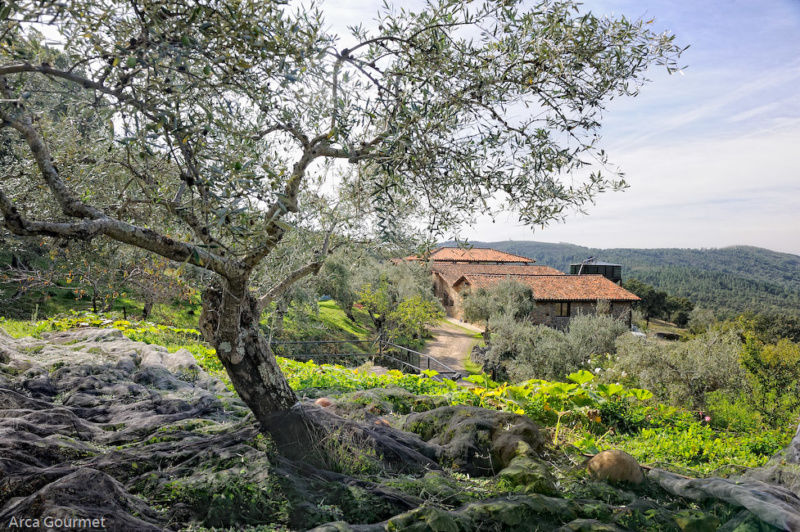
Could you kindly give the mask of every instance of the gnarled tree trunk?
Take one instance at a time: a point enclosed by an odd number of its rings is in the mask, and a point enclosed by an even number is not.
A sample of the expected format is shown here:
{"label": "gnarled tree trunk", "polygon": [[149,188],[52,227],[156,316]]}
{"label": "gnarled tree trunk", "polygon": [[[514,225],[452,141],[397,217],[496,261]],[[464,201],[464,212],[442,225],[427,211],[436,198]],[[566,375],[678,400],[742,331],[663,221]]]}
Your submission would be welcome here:
{"label": "gnarled tree trunk", "polygon": [[314,435],[297,397],[284,377],[267,341],[259,328],[259,304],[255,297],[248,291],[246,278],[235,281],[218,280],[205,290],[202,297],[203,309],[200,319],[200,328],[206,340],[213,345],[235,388],[241,398],[253,412],[263,431],[268,432],[273,438],[283,454],[298,457],[308,455]]}
{"label": "gnarled tree trunk", "polygon": [[272,330],[272,334],[276,337],[280,337],[283,333],[285,322],[285,317],[289,309],[289,301],[287,297],[281,297],[276,303],[276,308],[274,316],[274,324]]}
{"label": "gnarled tree trunk", "polygon": [[146,321],[149,317],[151,312],[154,305],[153,301],[149,299],[146,299],[143,308],[141,319]]}

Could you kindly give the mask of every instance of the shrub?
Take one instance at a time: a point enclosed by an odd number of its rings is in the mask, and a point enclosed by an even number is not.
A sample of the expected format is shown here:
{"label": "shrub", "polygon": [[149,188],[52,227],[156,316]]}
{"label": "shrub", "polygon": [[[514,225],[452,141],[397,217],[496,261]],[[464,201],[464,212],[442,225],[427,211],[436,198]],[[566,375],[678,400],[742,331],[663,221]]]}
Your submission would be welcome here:
{"label": "shrub", "polygon": [[595,315],[579,315],[571,320],[565,339],[567,341],[569,350],[573,353],[575,358],[579,358],[581,363],[587,362],[591,355],[598,354],[616,354],[616,341],[618,337],[629,332],[628,326],[623,322],[608,315],[597,314]]}
{"label": "shrub", "polygon": [[713,428],[742,433],[756,433],[763,427],[763,421],[759,413],[753,410],[749,396],[742,391],[734,392],[723,390],[719,390],[706,395],[707,407],[707,413],[710,418],[710,423]]}
{"label": "shrub", "polygon": [[800,345],[783,338],[775,344],[765,345],[749,336],[741,353],[741,363],[747,373],[748,397],[751,404],[763,417],[768,424],[774,427],[781,426],[795,421],[796,413],[800,405]]}
{"label": "shrub", "polygon": [[649,325],[646,320],[644,312],[640,309],[634,308],[632,312],[632,316],[631,321],[633,325],[634,325],[642,331],[646,331],[649,329]]}
{"label": "shrub", "polygon": [[690,312],[687,325],[691,333],[699,335],[709,330],[716,321],[714,314],[711,310],[696,307]]}
{"label": "shrub", "polygon": [[548,380],[559,380],[578,367],[570,358],[565,349],[566,345],[563,339],[564,333],[544,326],[536,326],[526,320],[517,321],[507,314],[490,319],[489,327],[492,331],[491,341],[485,364],[492,369],[496,369],[498,379],[516,382],[537,378]]}
{"label": "shrub", "polygon": [[738,332],[732,329],[714,328],[688,341],[679,343],[644,340],[628,335],[621,336],[617,341],[617,361],[604,376],[605,380],[617,381],[651,390],[658,397],[673,404],[689,406],[696,409],[705,409],[706,394],[718,390],[737,391],[744,383],[744,370],[738,365],[742,346]]}
{"label": "shrub", "polygon": [[560,380],[570,373],[586,367],[593,354],[615,353],[615,339],[629,330],[625,324],[605,314],[576,316],[570,323],[569,328],[565,333],[545,326],[535,326],[526,321],[518,322],[507,315],[491,319],[489,328],[493,331],[487,359],[490,366],[503,368],[498,374],[503,374],[515,382],[536,378],[550,380]]}
{"label": "shrub", "polygon": [[531,313],[536,306],[531,288],[508,277],[490,289],[480,288],[473,292],[467,293],[464,298],[463,307],[464,316],[467,321],[475,323],[480,322],[489,322],[492,317],[509,316],[516,319],[522,319]]}
{"label": "shrub", "polygon": [[674,322],[676,326],[683,328],[687,327],[690,319],[690,313],[684,310],[680,310],[675,313],[673,318],[673,322]]}

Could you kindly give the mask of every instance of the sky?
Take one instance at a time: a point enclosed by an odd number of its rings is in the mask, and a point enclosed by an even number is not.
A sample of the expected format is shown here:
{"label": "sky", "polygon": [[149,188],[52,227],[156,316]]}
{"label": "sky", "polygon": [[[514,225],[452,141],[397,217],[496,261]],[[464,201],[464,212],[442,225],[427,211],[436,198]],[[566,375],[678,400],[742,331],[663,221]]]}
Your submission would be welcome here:
{"label": "sky", "polygon": [[[520,224],[514,214],[502,215],[494,221],[480,218],[474,227],[463,227],[459,235],[472,241],[529,240],[570,243],[597,248],[717,248],[735,245],[749,245],[800,255],[800,0],[588,0],[582,7],[597,14],[622,14],[630,18],[655,18],[654,30],[674,32],[678,45],[689,46],[678,63],[687,68],[671,76],[659,68],[647,74],[651,80],[636,98],[616,99],[606,108],[601,140],[613,166],[619,166],[630,186],[625,192],[601,194],[586,216],[575,213],[561,223],[533,230]],[[359,21],[369,27],[383,1],[362,0],[358,2],[329,0],[322,7],[333,32],[344,33],[343,27]],[[406,2],[402,6],[420,6],[420,1]]]}

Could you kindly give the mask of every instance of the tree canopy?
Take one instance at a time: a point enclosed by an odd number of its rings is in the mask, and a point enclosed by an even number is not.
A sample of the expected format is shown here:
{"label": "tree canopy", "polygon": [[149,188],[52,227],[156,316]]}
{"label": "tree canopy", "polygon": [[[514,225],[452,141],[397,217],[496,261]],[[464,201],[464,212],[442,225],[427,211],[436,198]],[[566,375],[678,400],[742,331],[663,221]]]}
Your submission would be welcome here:
{"label": "tree canopy", "polygon": [[491,289],[479,288],[473,292],[466,293],[464,298],[463,309],[465,319],[470,322],[485,322],[488,331],[488,325],[491,318],[502,315],[506,315],[513,319],[519,320],[525,318],[532,312],[536,305],[533,292],[531,288],[510,277],[503,280]]}
{"label": "tree canopy", "polygon": [[[241,395],[265,427],[275,423],[271,416],[297,403],[256,327],[262,308],[300,278],[318,271],[333,238],[346,233],[355,220],[375,220],[384,234],[400,228],[407,219],[424,219],[436,233],[447,231],[478,213],[493,212],[489,199],[501,195],[526,224],[544,224],[592,201],[599,191],[625,186],[621,178],[594,172],[583,181],[570,174],[593,160],[606,161],[597,137],[604,106],[614,97],[635,95],[644,81],[643,72],[655,63],[674,71],[681,50],[668,35],[651,32],[649,22],[583,14],[576,3],[542,0],[529,7],[515,1],[474,4],[451,0],[432,1],[419,13],[384,7],[377,29],[351,28],[357,44],[343,48],[335,35],[327,34],[321,9],[313,4],[295,9],[283,2],[201,0],[197,2],[94,0],[0,2],[0,143],[2,150],[0,205],[4,228],[17,235],[90,240],[102,236],[214,272],[219,278],[204,296],[203,328]],[[266,258],[277,255],[300,229],[318,237],[300,262],[282,261],[283,275],[256,294],[250,292],[252,277]]]}

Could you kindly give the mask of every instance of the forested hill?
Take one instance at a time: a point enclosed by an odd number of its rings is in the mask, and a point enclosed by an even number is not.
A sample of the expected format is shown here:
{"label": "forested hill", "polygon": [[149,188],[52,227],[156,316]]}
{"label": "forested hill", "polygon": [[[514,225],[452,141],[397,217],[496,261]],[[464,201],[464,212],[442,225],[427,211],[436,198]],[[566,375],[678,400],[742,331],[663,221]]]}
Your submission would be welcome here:
{"label": "forested hill", "polygon": [[527,241],[471,242],[474,246],[489,247],[534,258],[539,264],[547,265],[568,272],[569,265],[593,256],[599,261],[623,264],[623,279],[636,278],[674,296],[687,297],[700,306],[711,309],[722,316],[732,316],[746,311],[761,312],[777,311],[800,315],[800,256],[747,246],[739,246],[716,249],[598,249],[566,244],[556,244]]}

